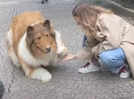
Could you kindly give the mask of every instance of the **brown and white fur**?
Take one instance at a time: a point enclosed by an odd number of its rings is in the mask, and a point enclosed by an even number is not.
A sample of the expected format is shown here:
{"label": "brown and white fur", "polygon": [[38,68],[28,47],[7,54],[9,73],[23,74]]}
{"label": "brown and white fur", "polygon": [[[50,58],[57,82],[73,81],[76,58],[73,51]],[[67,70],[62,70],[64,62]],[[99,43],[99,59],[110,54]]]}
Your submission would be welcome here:
{"label": "brown and white fur", "polygon": [[9,31],[7,34],[7,38],[8,52],[11,59],[14,64],[15,65],[21,67],[22,67],[26,76],[32,79],[36,79],[45,82],[49,81],[52,77],[50,73],[44,68],[40,67],[42,66],[40,65],[47,66],[51,64],[55,64],[58,60],[62,59],[62,57],[66,55],[67,51],[67,50],[63,43],[61,39],[60,33],[58,31],[54,31],[50,21],[49,20],[45,20],[43,16],[39,13],[41,12],[25,12],[21,14],[14,17]]}

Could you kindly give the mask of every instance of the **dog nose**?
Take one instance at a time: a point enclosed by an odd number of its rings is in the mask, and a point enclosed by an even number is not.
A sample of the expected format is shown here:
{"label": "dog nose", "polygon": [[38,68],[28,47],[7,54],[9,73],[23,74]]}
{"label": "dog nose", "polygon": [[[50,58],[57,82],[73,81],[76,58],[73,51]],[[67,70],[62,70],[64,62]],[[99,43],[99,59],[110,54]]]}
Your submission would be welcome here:
{"label": "dog nose", "polygon": [[49,47],[45,49],[48,51],[46,52],[50,52],[51,50],[51,48]]}

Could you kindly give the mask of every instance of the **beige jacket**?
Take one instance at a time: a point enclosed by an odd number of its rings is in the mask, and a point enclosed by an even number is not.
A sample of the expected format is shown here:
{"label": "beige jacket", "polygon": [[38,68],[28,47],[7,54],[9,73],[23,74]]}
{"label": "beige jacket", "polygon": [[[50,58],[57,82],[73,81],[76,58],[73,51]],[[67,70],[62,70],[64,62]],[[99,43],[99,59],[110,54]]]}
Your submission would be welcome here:
{"label": "beige jacket", "polygon": [[94,53],[98,53],[98,54],[105,50],[110,49],[122,47],[124,51],[128,62],[129,64],[130,69],[132,73],[133,79],[134,77],[134,27],[130,24],[120,17],[114,14],[102,14],[98,19],[96,24],[98,25],[98,26],[101,30],[101,32],[98,32],[96,35],[96,39],[101,40],[105,35],[106,37],[106,39],[93,48]]}

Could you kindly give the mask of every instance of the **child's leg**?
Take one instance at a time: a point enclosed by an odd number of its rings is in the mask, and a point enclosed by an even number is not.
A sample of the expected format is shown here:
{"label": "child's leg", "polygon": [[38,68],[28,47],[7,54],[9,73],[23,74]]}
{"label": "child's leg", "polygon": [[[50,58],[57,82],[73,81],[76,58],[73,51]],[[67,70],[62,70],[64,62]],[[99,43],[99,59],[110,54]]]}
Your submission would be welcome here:
{"label": "child's leg", "polygon": [[124,68],[124,67],[126,63],[126,58],[124,52],[122,48],[118,48],[116,49],[110,50],[102,52],[99,56],[101,61],[104,66],[108,68],[111,72],[115,73],[119,73],[122,68]]}

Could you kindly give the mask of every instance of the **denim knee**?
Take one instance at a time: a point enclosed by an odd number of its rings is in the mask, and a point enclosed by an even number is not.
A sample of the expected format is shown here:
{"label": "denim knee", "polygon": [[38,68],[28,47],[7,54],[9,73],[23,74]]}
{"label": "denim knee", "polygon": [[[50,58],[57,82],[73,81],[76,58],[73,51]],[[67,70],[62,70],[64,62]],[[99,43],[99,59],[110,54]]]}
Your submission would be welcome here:
{"label": "denim knee", "polygon": [[108,52],[102,52],[99,56],[102,63],[106,66],[109,66],[112,62],[113,64],[113,60],[111,59],[113,59],[109,54]]}
{"label": "denim knee", "polygon": [[118,48],[116,49],[105,51],[99,54],[100,59],[102,64],[106,67],[110,69],[110,71],[114,72],[118,70],[120,69],[118,68],[121,68],[125,63],[125,57],[123,52],[121,48]]}

